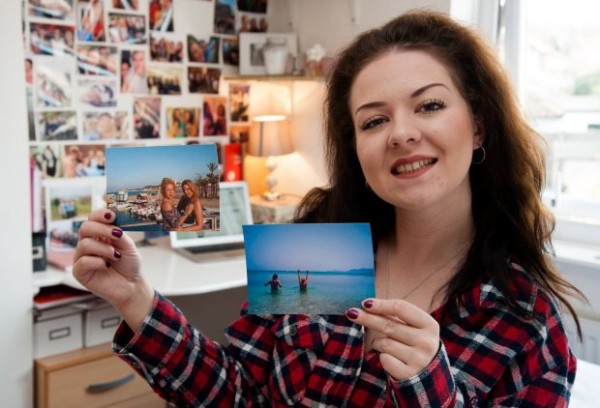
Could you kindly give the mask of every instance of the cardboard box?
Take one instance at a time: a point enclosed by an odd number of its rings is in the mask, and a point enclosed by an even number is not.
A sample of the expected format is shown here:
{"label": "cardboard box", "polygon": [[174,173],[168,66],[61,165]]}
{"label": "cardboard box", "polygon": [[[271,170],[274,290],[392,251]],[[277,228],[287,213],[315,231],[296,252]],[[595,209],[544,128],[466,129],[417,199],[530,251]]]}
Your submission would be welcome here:
{"label": "cardboard box", "polygon": [[34,330],[34,351],[33,349],[34,358],[40,358],[77,349],[83,347],[83,322],[81,310],[71,306],[68,306],[39,311],[34,323],[33,332]]}
{"label": "cardboard box", "polygon": [[116,330],[121,321],[121,317],[113,307],[103,300],[92,302],[88,302],[84,315],[84,346],[89,347],[112,341]]}

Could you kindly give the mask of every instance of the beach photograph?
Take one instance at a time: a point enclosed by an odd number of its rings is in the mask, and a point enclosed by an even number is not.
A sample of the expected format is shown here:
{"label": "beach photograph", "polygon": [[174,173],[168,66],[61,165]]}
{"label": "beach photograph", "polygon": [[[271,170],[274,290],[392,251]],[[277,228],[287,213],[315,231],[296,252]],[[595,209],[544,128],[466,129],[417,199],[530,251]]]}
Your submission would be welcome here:
{"label": "beach photograph", "polygon": [[111,147],[106,149],[106,180],[107,186],[105,198],[108,208],[116,213],[116,225],[126,231],[195,231],[218,230],[220,223],[220,198],[218,161],[216,148],[214,144],[198,145],[157,146],[137,147]]}
{"label": "beach photograph", "polygon": [[246,256],[248,297],[248,312],[252,314],[344,314],[348,308],[360,306],[362,300],[375,296],[374,261],[370,227],[367,223],[340,223],[324,224],[263,224],[243,226],[244,242]]}

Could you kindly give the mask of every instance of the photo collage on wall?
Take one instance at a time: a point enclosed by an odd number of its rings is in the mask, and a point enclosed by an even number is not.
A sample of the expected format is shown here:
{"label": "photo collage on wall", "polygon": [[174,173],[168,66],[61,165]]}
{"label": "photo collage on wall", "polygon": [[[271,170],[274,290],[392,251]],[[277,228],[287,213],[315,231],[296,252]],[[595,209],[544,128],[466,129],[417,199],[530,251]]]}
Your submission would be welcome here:
{"label": "photo collage on wall", "polygon": [[79,224],[90,211],[103,207],[105,147],[116,146],[215,143],[218,149],[222,180],[241,180],[244,145],[249,139],[249,118],[250,84],[243,81],[223,82],[223,75],[239,73],[239,32],[266,32],[268,28],[268,0],[23,0],[23,45],[25,49],[25,75],[29,118],[28,122],[33,189],[42,192],[34,195],[34,212],[45,221],[34,225],[34,232],[44,231],[53,241],[51,248],[73,248]]}

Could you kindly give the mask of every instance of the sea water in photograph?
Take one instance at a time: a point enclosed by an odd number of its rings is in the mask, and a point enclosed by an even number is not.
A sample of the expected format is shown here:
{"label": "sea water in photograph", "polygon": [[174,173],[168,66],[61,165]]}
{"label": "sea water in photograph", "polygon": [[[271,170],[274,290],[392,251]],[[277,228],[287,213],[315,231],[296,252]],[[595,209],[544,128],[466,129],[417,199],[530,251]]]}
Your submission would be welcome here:
{"label": "sea water in photograph", "polygon": [[[373,269],[361,269],[349,271],[309,271],[308,284],[306,290],[300,290],[297,271],[248,271],[248,296],[251,301],[251,312],[255,314],[288,313],[317,314],[343,314],[349,307],[360,307],[361,301],[374,296],[373,283]],[[273,274],[277,274],[283,286],[278,287],[277,291],[272,291],[270,285],[264,286],[265,283],[271,280]],[[302,271],[301,277],[305,276],[306,271]]]}

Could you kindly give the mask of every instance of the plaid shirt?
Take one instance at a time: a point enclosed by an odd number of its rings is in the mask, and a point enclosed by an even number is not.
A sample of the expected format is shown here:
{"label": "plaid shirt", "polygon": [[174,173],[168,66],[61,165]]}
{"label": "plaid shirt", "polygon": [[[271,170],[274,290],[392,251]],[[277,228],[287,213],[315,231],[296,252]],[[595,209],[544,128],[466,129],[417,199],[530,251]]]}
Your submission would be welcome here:
{"label": "plaid shirt", "polygon": [[152,309],[137,335],[122,323],[115,337],[114,350],[143,376],[157,393],[178,407],[199,406],[207,407],[318,406],[349,407],[418,407],[482,406],[505,407],[528,406],[567,407],[577,362],[570,350],[557,306],[552,299],[526,276],[518,266],[512,264],[513,284],[512,289],[521,306],[533,313],[534,318],[527,320],[507,309],[504,295],[490,282],[480,282],[465,297],[463,306],[453,300],[431,314],[441,325],[441,342],[439,352],[428,366],[412,378],[396,381],[383,370],[376,351],[364,352],[364,328],[339,315],[251,315],[242,310],[242,316],[230,325],[226,332],[231,345],[223,346],[213,342],[190,326],[177,308],[157,293]]}

